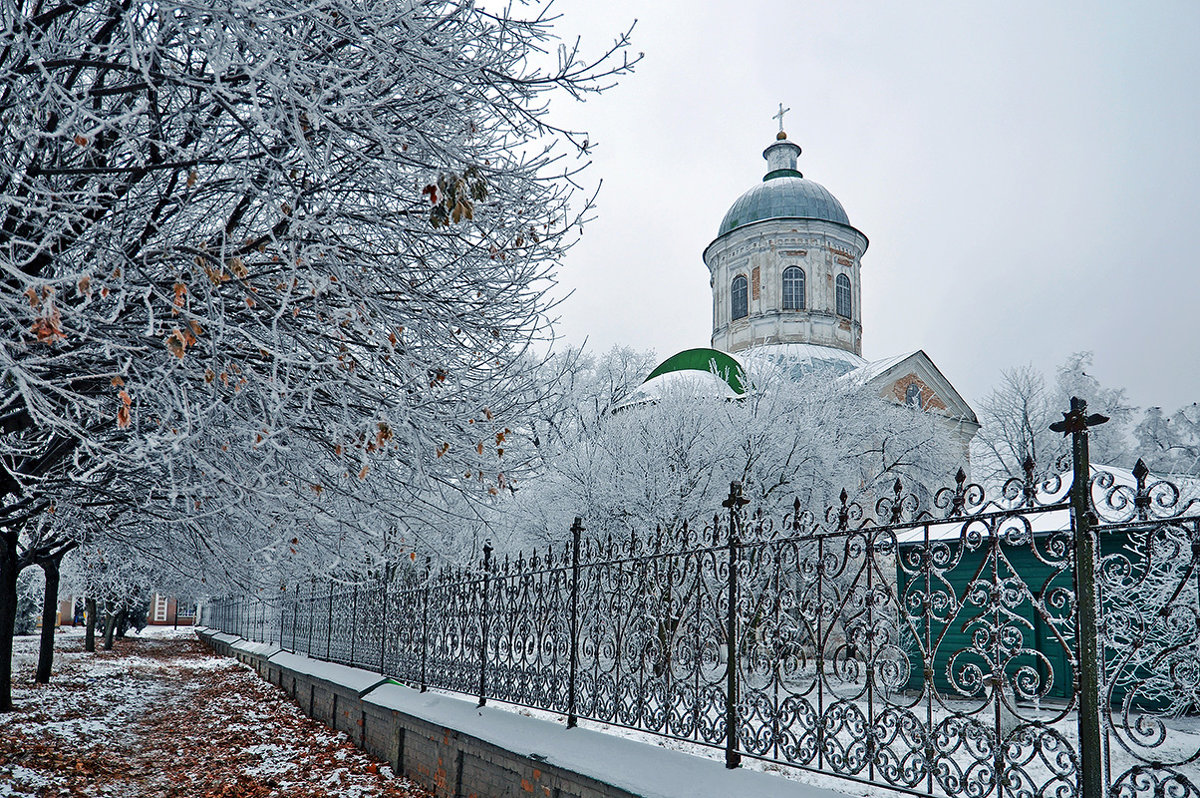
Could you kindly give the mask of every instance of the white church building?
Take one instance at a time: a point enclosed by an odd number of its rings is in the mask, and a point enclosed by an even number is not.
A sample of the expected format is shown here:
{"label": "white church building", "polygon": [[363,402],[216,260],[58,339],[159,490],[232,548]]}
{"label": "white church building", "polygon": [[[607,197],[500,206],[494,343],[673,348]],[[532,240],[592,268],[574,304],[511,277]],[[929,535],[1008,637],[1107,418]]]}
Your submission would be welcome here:
{"label": "white church building", "polygon": [[870,362],[862,357],[863,324],[861,294],[862,259],[870,243],[865,234],[853,226],[840,201],[822,185],[804,177],[798,169],[799,146],[787,138],[781,124],[777,138],[763,153],[768,168],[762,180],[736,199],[722,219],[715,238],[703,252],[712,291],[712,347],[685,350],[662,362],[621,406],[652,400],[667,383],[681,379],[710,381],[715,391],[732,397],[745,392],[740,368],[747,361],[767,361],[794,377],[816,369],[859,384],[894,402],[911,404],[939,416],[965,449],[980,426],[976,415],[924,351],[918,350]]}

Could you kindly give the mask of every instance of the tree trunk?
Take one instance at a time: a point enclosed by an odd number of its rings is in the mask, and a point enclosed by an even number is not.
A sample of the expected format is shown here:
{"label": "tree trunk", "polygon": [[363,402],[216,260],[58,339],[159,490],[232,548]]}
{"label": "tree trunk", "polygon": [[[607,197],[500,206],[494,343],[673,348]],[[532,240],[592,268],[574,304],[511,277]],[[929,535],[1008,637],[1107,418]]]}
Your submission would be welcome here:
{"label": "tree trunk", "polygon": [[16,561],[15,540],[10,550],[6,540],[0,542],[0,712],[12,711],[11,687],[12,683],[12,659],[17,603],[17,580],[18,570]]}
{"label": "tree trunk", "polygon": [[97,609],[96,600],[92,597],[88,597],[85,601],[86,624],[84,650],[87,652],[95,652],[95,647],[96,615]]}
{"label": "tree trunk", "polygon": [[38,664],[35,679],[37,683],[48,684],[51,676],[54,652],[54,638],[57,625],[57,610],[60,575],[60,560],[56,557],[39,563],[45,574],[45,582],[41,633]]}
{"label": "tree trunk", "polygon": [[106,602],[106,623],[103,648],[106,651],[111,651],[113,647],[113,642],[116,624],[116,613],[113,609],[111,602]]}

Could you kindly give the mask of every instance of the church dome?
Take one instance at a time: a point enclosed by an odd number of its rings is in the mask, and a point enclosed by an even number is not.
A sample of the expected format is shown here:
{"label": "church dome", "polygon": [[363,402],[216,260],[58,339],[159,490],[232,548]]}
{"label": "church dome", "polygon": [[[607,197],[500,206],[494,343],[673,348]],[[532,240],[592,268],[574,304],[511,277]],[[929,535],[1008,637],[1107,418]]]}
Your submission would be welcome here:
{"label": "church dome", "polygon": [[840,202],[822,185],[804,178],[797,171],[790,174],[769,173],[762,183],[746,192],[735,201],[723,218],[717,236],[723,235],[739,227],[766,219],[783,218],[801,218],[822,220],[850,226],[848,217]]}
{"label": "church dome", "polygon": [[719,228],[718,237],[745,225],[768,219],[815,219],[850,226],[848,217],[840,202],[823,186],[805,178],[797,169],[797,161],[802,148],[786,138],[786,134],[781,130],[778,139],[763,151],[763,157],[768,161],[768,170],[761,183],[740,196],[725,215]]}
{"label": "church dome", "polygon": [[752,346],[738,353],[753,368],[776,371],[788,379],[798,380],[810,374],[824,374],[837,378],[868,364],[866,360],[853,352],[830,346],[792,342]]}
{"label": "church dome", "polygon": [[745,395],[750,385],[742,362],[730,354],[710,348],[694,348],[677,353],[661,363],[646,377],[641,386],[615,404],[611,410],[618,411],[637,405],[656,402],[669,395],[681,393],[688,396],[736,399]]}

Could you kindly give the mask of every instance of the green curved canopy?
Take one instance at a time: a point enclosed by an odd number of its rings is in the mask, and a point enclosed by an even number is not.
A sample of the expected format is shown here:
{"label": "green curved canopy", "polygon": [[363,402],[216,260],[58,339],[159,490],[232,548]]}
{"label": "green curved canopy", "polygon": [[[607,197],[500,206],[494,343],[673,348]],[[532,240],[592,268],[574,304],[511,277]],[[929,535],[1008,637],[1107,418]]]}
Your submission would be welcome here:
{"label": "green curved canopy", "polygon": [[657,366],[647,377],[644,384],[661,375],[671,372],[691,370],[707,373],[715,373],[738,395],[746,393],[748,381],[739,362],[729,354],[710,348],[696,348],[682,351],[670,357]]}

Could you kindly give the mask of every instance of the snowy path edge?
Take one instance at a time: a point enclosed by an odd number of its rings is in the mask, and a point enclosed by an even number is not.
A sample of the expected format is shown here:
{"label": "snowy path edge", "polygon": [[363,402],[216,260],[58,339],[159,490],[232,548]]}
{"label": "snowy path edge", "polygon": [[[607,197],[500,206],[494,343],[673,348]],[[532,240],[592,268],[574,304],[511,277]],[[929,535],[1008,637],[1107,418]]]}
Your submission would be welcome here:
{"label": "snowy path edge", "polygon": [[442,694],[423,693],[381,677],[378,673],[314,659],[198,627],[197,636],[218,653],[234,657],[254,668],[261,677],[289,692],[309,715],[347,733],[363,748],[390,761],[394,769],[440,796],[472,796],[478,798],[523,793],[548,798],[575,796],[582,798],[725,798],[729,796],[759,796],[763,798],[846,798],[839,793],[749,769],[727,769],[717,761],[583,728],[570,729],[558,724]]}

